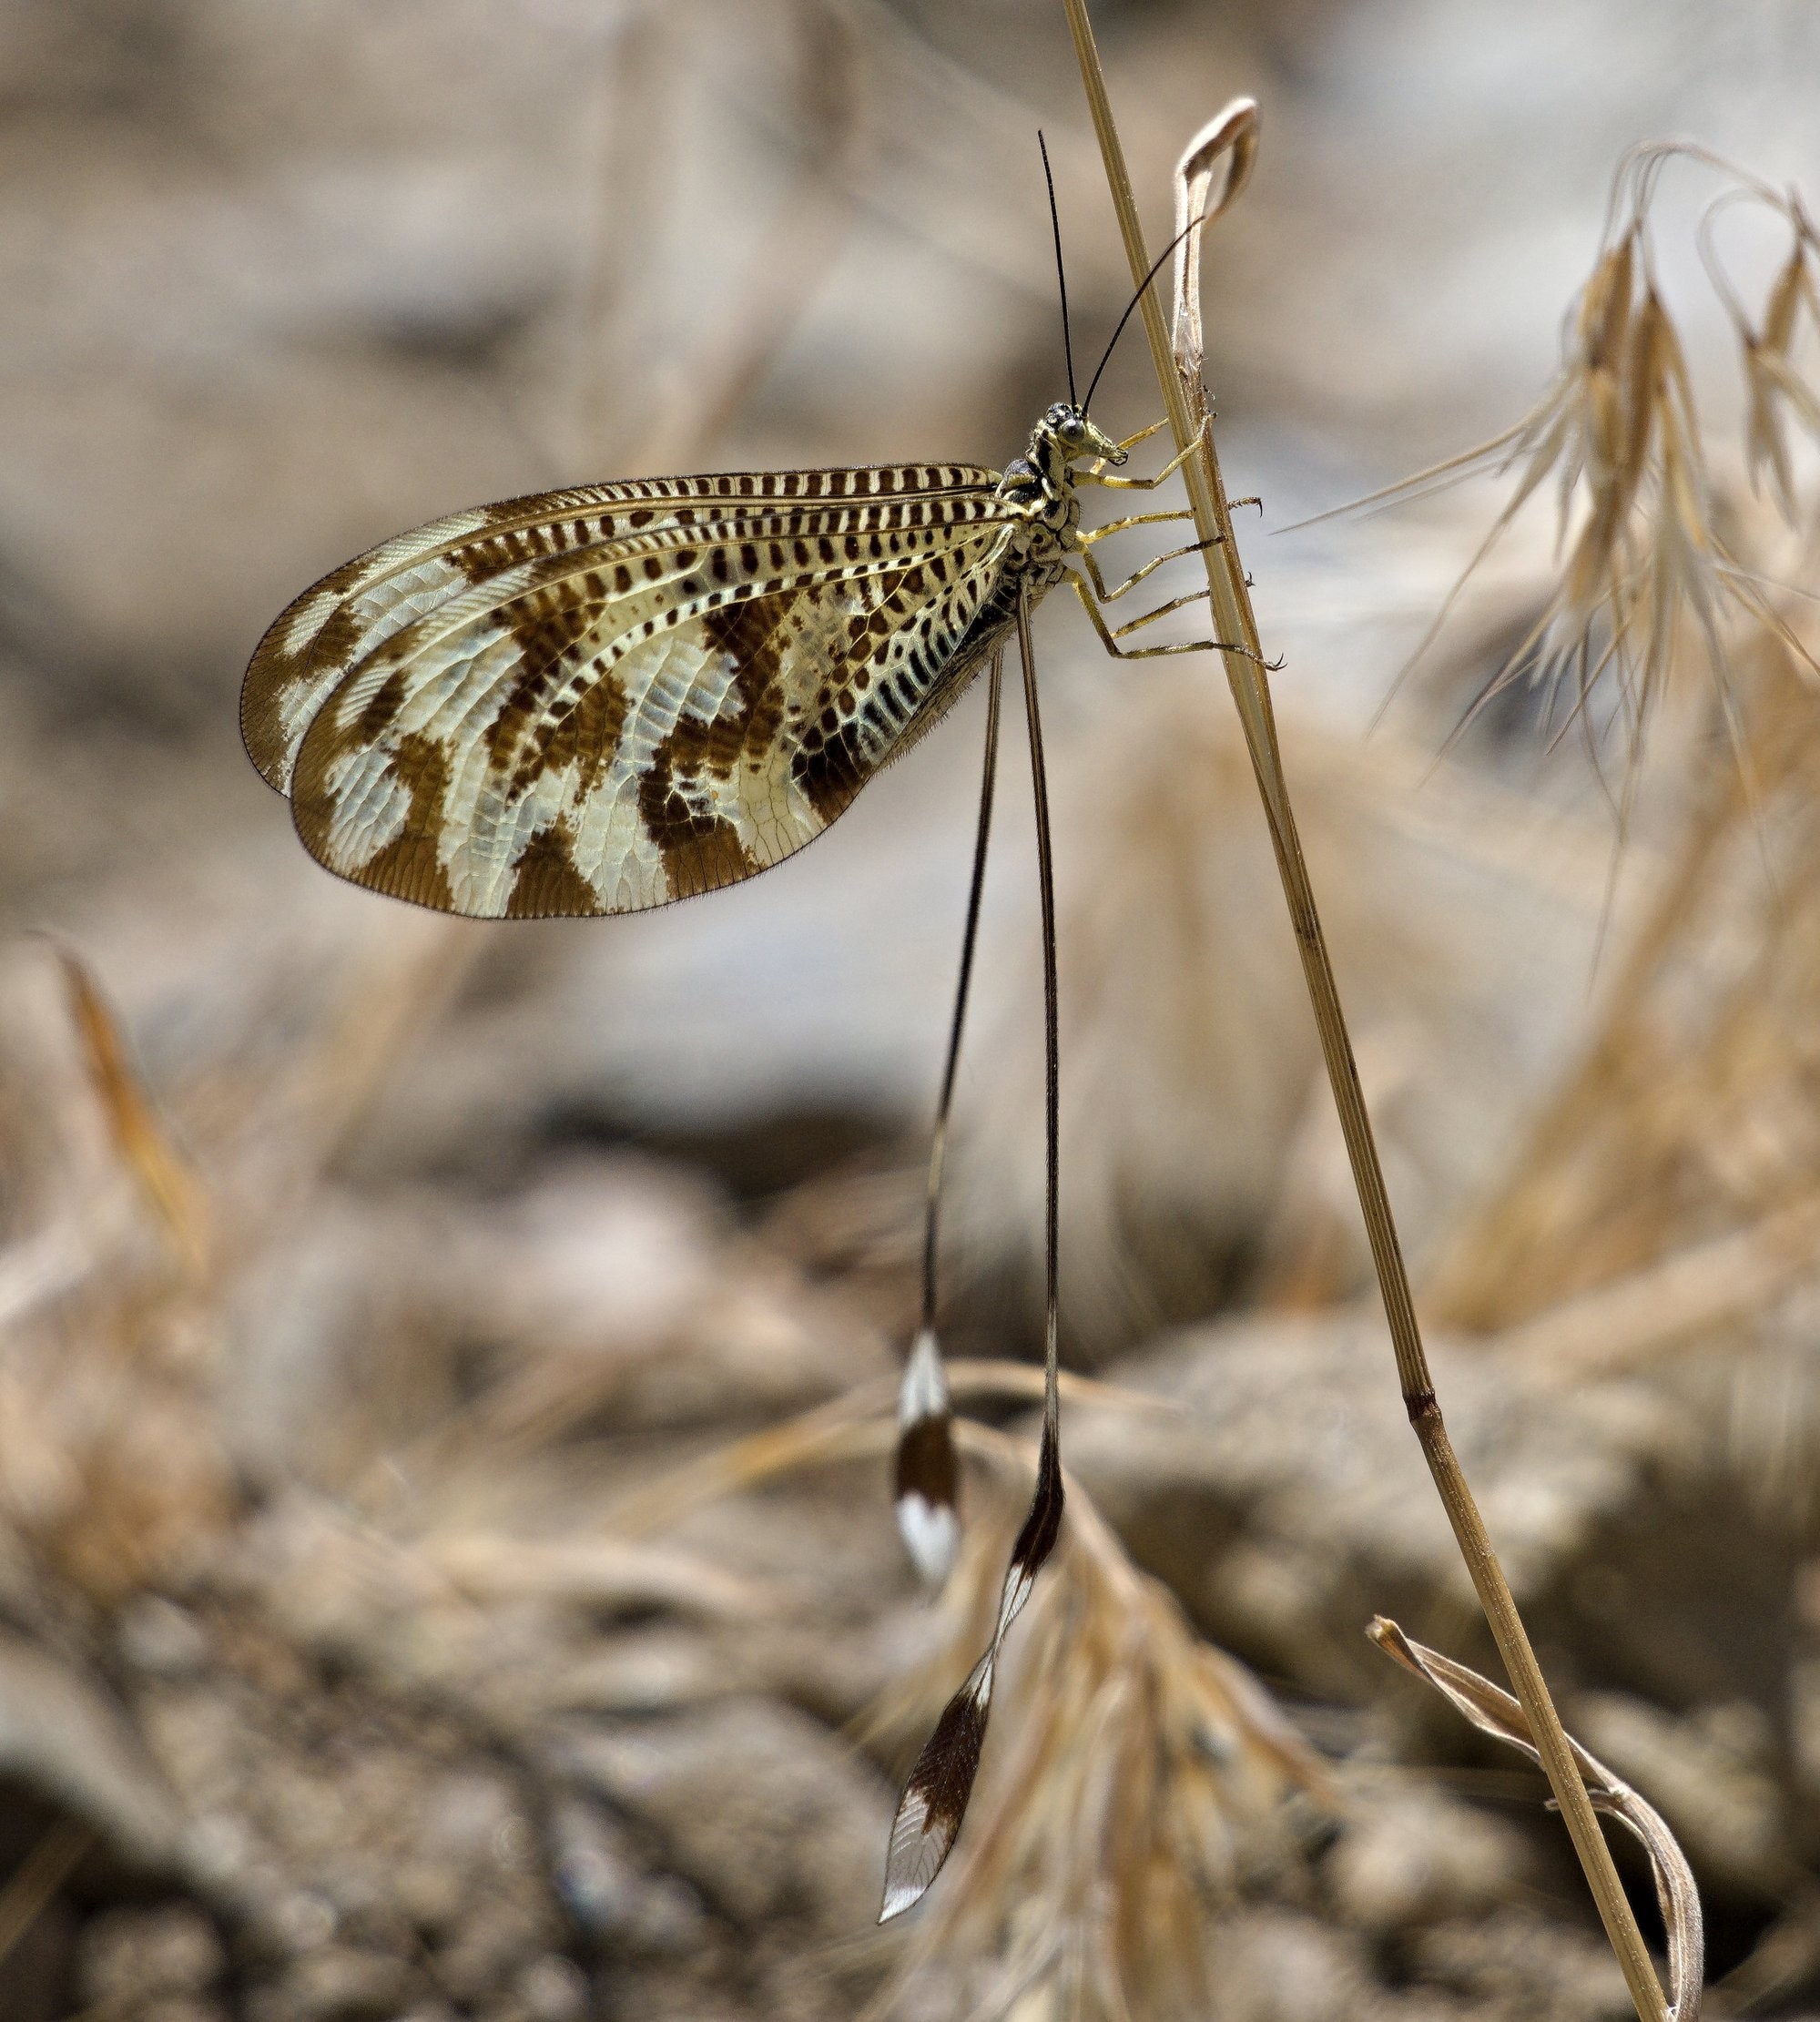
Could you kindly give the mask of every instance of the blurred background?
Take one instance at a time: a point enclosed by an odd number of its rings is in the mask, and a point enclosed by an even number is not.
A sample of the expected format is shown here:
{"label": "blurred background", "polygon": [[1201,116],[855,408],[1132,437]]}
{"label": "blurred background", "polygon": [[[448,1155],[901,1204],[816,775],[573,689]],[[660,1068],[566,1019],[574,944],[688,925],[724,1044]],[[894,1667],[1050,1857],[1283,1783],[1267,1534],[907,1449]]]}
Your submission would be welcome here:
{"label": "blurred background", "polygon": [[[1063,1306],[1072,1529],[1014,1646],[975,1812],[951,1870],[904,1925],[872,1932],[896,1783],[978,1644],[1028,1478],[1027,1366],[1040,1346],[1041,976],[1022,734],[1008,735],[946,1229],[944,1339],[968,1364],[964,1557],[933,1602],[902,1562],[886,1478],[895,1370],[916,1311],[921,1177],[964,906],[983,699],[974,695],[813,849],[746,887],[637,919],[476,927],[372,899],[319,871],[239,747],[238,681],[270,615],[347,555],[458,506],[586,480],[673,470],[1011,457],[1065,381],[1036,129],[1053,157],[1079,359],[1091,370],[1129,287],[1060,5],[1042,0],[0,0],[0,2013],[172,2022],[920,2016],[1591,2017],[1626,2012],[1538,1775],[1455,1726],[1361,1636],[1378,1610],[1469,1663],[1492,1660],[1403,1413],[1251,775],[1216,666],[1197,656],[1115,667],[1059,596],[1038,625],[1055,816],[1063,985]],[[1452,1428],[1572,1729],[1669,1816],[1706,1893],[1716,2013],[1820,2015],[1820,1081],[1809,514],[1779,521],[1746,468],[1746,377],[1697,233],[1724,176],[1672,167],[1653,214],[1654,271],[1688,360],[1713,526],[1765,590],[1716,687],[1691,652],[1636,771],[1615,699],[1576,712],[1525,679],[1472,708],[1547,605],[1558,567],[1549,512],[1519,520],[1398,683],[1506,494],[1483,476],[1387,512],[1288,528],[1508,428],[1550,381],[1626,147],[1685,137],[1783,187],[1820,190],[1820,16],[1792,0],[1553,0],[1498,11],[1450,0],[1108,0],[1096,17],[1152,243],[1186,137],[1235,92],[1263,107],[1256,176],[1206,249],[1209,378],[1275,681],[1288,767]],[[1735,206],[1713,234],[1752,318],[1789,250],[1786,223]],[[1095,418],[1128,434],[1157,411],[1135,329],[1107,370]],[[1647,1872],[1620,1850],[1652,1935]]]}

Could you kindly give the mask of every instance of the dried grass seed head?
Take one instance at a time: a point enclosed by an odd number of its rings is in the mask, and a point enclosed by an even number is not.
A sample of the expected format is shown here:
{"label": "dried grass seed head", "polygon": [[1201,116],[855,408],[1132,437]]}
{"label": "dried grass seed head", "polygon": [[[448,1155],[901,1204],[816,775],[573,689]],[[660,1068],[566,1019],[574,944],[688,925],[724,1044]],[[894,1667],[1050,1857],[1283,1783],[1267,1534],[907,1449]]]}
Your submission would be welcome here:
{"label": "dried grass seed head", "polygon": [[[1734,327],[1739,342],[1746,391],[1745,464],[1753,493],[1759,497],[1767,490],[1789,526],[1798,525],[1802,516],[1788,424],[1792,420],[1820,442],[1820,398],[1795,361],[1805,310],[1809,331],[1820,332],[1820,293],[1814,269],[1820,243],[1797,192],[1779,198],[1753,186],[1729,193],[1712,207],[1702,227],[1702,251],[1707,270]],[[1718,217],[1736,204],[1753,200],[1767,203],[1785,218],[1793,234],[1789,250],[1766,296],[1760,323],[1754,323],[1729,279],[1717,253],[1714,229]]]}
{"label": "dried grass seed head", "polygon": [[[1510,496],[1416,655],[1431,645],[1459,589],[1538,490],[1553,488],[1562,563],[1536,619],[1480,696],[1480,703],[1520,677],[1569,688],[1565,719],[1596,743],[1610,726],[1618,729],[1630,784],[1646,729],[1690,655],[1704,666],[1734,747],[1740,743],[1730,659],[1741,637],[1767,629],[1801,652],[1773,597],[1754,546],[1708,477],[1709,452],[1681,332],[1658,285],[1651,255],[1651,214],[1663,169],[1678,158],[1707,168],[1727,180],[1700,230],[1709,279],[1740,336],[1748,405],[1744,462],[1757,491],[1767,484],[1786,518],[1799,514],[1789,417],[1820,437],[1820,396],[1795,363],[1804,310],[1820,328],[1815,235],[1800,202],[1697,147],[1656,142],[1632,151],[1618,168],[1596,264],[1564,320],[1561,366],[1528,415],[1498,437],[1374,498],[1406,496],[1482,470],[1512,482]],[[1710,241],[1713,217],[1740,200],[1766,204],[1789,222],[1795,241],[1754,323],[1724,274]],[[1609,673],[1617,694],[1608,725],[1592,722],[1593,690]]]}
{"label": "dried grass seed head", "polygon": [[[1280,1805],[1295,1791],[1331,1801],[1324,1771],[1246,1672],[1194,1633],[1169,1592],[1133,1566],[1077,1483],[1070,1482],[1067,1541],[1032,1599],[1020,1641],[1009,1647],[995,1732],[950,1870],[930,1895],[880,2007],[885,2014],[1009,2012],[1020,1997],[1038,2003],[1032,2011],[1122,2022],[1126,2017],[1185,2017],[1205,2014],[1214,1991],[1210,1909],[1288,1854]],[[970,1652],[994,1603],[1002,1555],[984,1523],[971,1530],[941,1606],[955,1630],[952,1650],[896,1692],[885,1722],[915,1732],[952,1681],[952,1652]],[[962,1448],[999,1475],[1028,1472],[1028,1446],[962,1420]],[[927,2007],[938,1986],[948,2009]]]}
{"label": "dried grass seed head", "polygon": [[1493,530],[1497,534],[1552,473],[1567,559],[1542,615],[1494,686],[1510,679],[1525,664],[1546,679],[1572,675],[1575,710],[1587,706],[1592,684],[1609,666],[1616,677],[1630,735],[1636,738],[1673,666],[1684,614],[1698,622],[1718,667],[1722,660],[1715,620],[1722,587],[1696,413],[1680,339],[1652,277],[1642,215],[1633,215],[1600,259],[1570,319],[1562,368],[1500,461],[1520,471],[1516,491]]}

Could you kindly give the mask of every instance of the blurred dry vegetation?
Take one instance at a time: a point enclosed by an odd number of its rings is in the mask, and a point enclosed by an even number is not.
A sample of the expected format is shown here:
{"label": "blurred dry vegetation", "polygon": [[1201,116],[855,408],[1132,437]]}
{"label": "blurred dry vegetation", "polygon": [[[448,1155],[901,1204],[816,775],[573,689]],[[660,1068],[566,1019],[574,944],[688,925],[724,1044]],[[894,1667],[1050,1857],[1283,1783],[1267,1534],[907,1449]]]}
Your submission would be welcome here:
{"label": "blurred dry vegetation", "polygon": [[[1028,1489],[1033,1241],[1042,1225],[1033,878],[1010,770],[988,903],[981,1001],[961,1079],[945,1327],[966,1425],[968,1543],[947,1593],[920,1596],[886,1494],[896,1356],[914,1314],[919,1177],[951,986],[975,783],[979,701],[881,779],[834,837],[756,884],[673,912],[483,930],[371,899],[317,871],[237,746],[234,696],[263,624],[350,553],[457,505],[566,482],[659,469],[954,456],[1001,462],[1063,385],[1034,127],[1048,134],[1090,355],[1122,300],[1122,268],[1059,11],[1044,0],[4,0],[0,5],[0,2016],[101,2022],[820,2017],[1327,2019],[1618,2016],[1624,2003],[1538,1778],[1451,1722],[1361,1634],[1378,1610],[1493,1669],[1394,1387],[1273,869],[1221,683],[1195,663],[1113,670],[1065,614],[1044,614],[1064,981],[1065,1547],[1014,1639],[976,1806],[950,1872],[904,1924],[873,1932],[895,1783],[990,1612],[1006,1534]],[[1763,176],[1820,192],[1811,10],[1612,0],[1106,6],[1102,34],[1135,177],[1160,239],[1169,167],[1187,134],[1234,91],[1262,101],[1266,145],[1251,191],[1209,247],[1208,339],[1291,775],[1459,1445],[1571,1725],[1682,1835],[1707,1898],[1716,2014],[1820,2014],[1820,718],[1815,717],[1812,248],[1765,202],[1733,202],[1711,228],[1742,332],[1698,253],[1702,208],[1737,188],[1697,163],[1671,164],[1617,329],[1584,282],[1627,146],[1684,130]],[[1268,532],[1493,434],[1548,382],[1588,421],[1579,466],[1553,464],[1371,735],[1360,734],[1507,494],[1480,477],[1279,541]],[[1128,432],[1153,418],[1135,344],[1108,375],[1101,415]],[[1577,506],[1564,579],[1547,501],[1561,475]]]}

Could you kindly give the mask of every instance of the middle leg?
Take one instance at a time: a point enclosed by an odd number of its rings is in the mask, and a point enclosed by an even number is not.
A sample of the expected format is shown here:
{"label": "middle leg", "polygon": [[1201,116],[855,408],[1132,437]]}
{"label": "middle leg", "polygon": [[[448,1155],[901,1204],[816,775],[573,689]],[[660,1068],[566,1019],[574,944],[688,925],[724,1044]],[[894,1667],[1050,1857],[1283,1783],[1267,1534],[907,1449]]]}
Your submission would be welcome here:
{"label": "middle leg", "polygon": [[1167,562],[1202,552],[1219,543],[1220,535],[1210,540],[1193,543],[1156,556],[1143,565],[1125,580],[1108,588],[1094,558],[1084,547],[1080,552],[1082,563],[1092,583],[1096,598],[1103,604],[1123,595]]}

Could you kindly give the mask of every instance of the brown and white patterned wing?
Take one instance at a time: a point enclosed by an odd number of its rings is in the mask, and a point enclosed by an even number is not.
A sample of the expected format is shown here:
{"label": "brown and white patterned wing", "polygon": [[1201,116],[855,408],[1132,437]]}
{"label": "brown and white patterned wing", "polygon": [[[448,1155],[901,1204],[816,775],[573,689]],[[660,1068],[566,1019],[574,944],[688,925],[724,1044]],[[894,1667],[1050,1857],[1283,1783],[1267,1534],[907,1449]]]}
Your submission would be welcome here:
{"label": "brown and white patterned wing", "polygon": [[439,522],[349,564],[298,600],[267,634],[248,676],[242,719],[249,750],[269,781],[290,794],[300,835],[325,867],[373,889],[475,918],[633,911],[727,884],[774,864],[821,832],[878,767],[942,711],[1009,622],[1004,523],[994,509],[991,472],[951,467],[644,481],[524,501]]}

